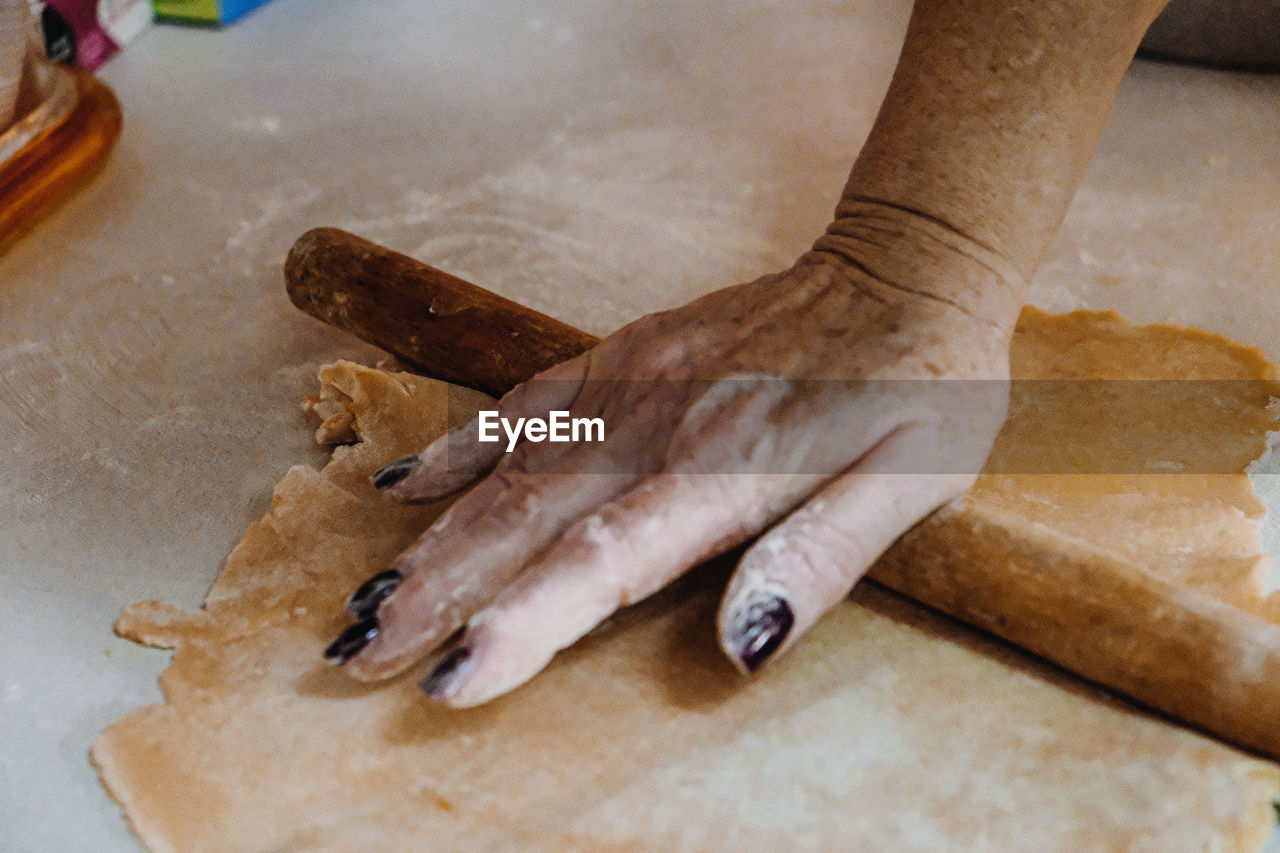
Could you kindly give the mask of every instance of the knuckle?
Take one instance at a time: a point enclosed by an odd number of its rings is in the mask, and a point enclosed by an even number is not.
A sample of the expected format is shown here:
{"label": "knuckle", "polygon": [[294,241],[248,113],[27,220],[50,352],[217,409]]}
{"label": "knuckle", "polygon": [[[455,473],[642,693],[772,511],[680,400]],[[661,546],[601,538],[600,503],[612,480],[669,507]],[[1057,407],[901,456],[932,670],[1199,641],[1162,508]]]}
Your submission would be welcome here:
{"label": "knuckle", "polygon": [[602,507],[577,520],[561,535],[559,551],[563,557],[578,560],[588,560],[606,551],[609,546],[616,543],[612,526],[608,518],[611,513],[608,507]]}
{"label": "knuckle", "polygon": [[768,584],[780,585],[789,591],[789,597],[808,598],[834,586],[843,586],[851,556],[848,551],[833,551],[825,540],[820,541],[814,528],[789,521],[759,540],[752,547],[739,571],[741,576],[753,578],[749,585],[753,589]]}
{"label": "knuckle", "polygon": [[525,517],[538,510],[539,506],[544,502],[549,485],[545,482],[546,478],[526,473],[515,466],[504,466],[490,474],[491,483],[498,491],[490,506],[488,513],[499,519],[517,519]]}
{"label": "knuckle", "polygon": [[864,560],[865,544],[842,525],[835,525],[820,516],[800,519],[794,534],[794,541],[784,544],[790,569],[815,585],[827,586],[843,579],[853,571],[860,571]]}

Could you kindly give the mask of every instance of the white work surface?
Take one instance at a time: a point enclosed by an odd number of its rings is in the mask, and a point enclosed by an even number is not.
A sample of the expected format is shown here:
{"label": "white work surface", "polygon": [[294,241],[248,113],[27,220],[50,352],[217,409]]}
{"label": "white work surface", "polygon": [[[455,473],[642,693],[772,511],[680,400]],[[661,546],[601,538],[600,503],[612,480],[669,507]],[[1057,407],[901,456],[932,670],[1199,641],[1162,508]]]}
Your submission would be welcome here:
{"label": "white work surface", "polygon": [[[823,227],[889,78],[908,3],[597,0],[320,3],[276,0],[224,32],[162,26],[146,33],[100,72],[125,106],[124,137],[102,174],[0,257],[0,828],[0,850],[134,852],[138,847],[86,760],[94,735],[129,710],[159,698],[154,682],[168,657],[115,639],[111,622],[134,599],[163,597],[194,608],[246,524],[264,512],[272,485],[291,464],[324,462],[296,405],[321,363],[341,356],[374,359],[378,353],[296,312],[286,301],[280,267],[291,241],[313,225],[338,225],[419,257],[593,332],[789,263]],[[1280,78],[1138,62],[1130,72],[1083,188],[1035,282],[1031,300],[1048,309],[1114,308],[1135,322],[1174,321],[1226,333],[1280,358]]]}

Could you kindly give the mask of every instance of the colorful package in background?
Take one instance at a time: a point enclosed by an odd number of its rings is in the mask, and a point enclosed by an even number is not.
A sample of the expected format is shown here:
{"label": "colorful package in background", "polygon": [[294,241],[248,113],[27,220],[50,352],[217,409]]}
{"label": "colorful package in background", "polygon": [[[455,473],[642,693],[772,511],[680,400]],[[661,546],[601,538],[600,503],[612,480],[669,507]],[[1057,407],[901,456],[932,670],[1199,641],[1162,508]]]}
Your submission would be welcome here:
{"label": "colorful package in background", "polygon": [[33,14],[38,19],[48,55],[54,60],[77,65],[87,70],[94,70],[151,24],[152,16],[149,0],[37,0],[32,3]]}
{"label": "colorful package in background", "polygon": [[159,19],[197,23],[216,24],[229,24],[253,9],[265,4],[268,0],[152,0],[155,13]]}

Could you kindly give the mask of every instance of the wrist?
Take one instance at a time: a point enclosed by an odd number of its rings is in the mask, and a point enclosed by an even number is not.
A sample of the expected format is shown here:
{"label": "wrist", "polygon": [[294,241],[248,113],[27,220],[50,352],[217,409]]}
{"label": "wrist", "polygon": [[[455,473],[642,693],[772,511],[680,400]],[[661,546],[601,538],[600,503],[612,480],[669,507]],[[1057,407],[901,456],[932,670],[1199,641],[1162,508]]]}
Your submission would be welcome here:
{"label": "wrist", "polygon": [[846,194],[837,208],[835,219],[801,262],[832,265],[887,295],[930,299],[950,305],[979,320],[1001,325],[1012,325],[1025,299],[1028,280],[1000,248],[967,234],[947,221],[925,212],[887,201]]}

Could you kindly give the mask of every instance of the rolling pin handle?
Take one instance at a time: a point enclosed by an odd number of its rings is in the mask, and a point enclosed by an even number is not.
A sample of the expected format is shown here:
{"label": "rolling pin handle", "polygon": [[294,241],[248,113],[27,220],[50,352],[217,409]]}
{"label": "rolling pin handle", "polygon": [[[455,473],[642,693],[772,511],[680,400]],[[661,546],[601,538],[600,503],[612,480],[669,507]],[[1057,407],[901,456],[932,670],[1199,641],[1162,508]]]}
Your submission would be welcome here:
{"label": "rolling pin handle", "polygon": [[284,266],[287,293],[294,305],[304,312],[387,351],[424,374],[499,396],[537,373],[593,347],[598,339],[573,327],[409,257],[339,229],[326,227],[311,229],[296,240]]}

